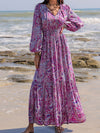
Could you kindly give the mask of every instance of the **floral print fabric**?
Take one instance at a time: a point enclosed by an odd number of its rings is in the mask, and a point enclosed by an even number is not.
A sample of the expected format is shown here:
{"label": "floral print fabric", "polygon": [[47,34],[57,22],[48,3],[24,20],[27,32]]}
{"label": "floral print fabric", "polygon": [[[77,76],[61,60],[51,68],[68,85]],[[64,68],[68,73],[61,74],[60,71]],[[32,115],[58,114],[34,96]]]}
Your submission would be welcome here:
{"label": "floral print fabric", "polygon": [[58,13],[54,16],[45,4],[39,3],[38,3],[35,8],[34,13],[32,31],[30,43],[30,51],[35,53],[36,52],[41,52],[41,57],[40,64],[38,69],[36,69],[33,79],[30,90],[29,99],[29,108],[28,113],[29,119],[29,123],[36,123],[39,125],[52,125],[61,126],[62,124],[75,123],[80,123],[85,122],[86,118],[81,105],[80,98],[76,84],[75,77],[72,64],[71,55],[67,41],[67,39],[63,33],[60,34],[61,28],[64,26],[66,29],[74,32],[78,30],[84,25],[83,23],[77,14],[73,12],[71,8],[66,4],[61,4]]}

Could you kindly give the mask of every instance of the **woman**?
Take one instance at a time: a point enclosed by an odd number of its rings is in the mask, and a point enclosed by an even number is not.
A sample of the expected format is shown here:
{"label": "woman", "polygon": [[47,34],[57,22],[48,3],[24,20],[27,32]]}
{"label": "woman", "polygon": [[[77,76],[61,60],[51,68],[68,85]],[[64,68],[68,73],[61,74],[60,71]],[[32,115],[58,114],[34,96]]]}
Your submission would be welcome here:
{"label": "woman", "polygon": [[55,125],[55,131],[56,133],[60,133],[64,130],[61,126],[62,124],[75,123],[80,123],[85,122],[86,118],[81,105],[80,98],[76,84],[74,72],[73,70],[71,56],[65,35],[62,32],[63,28],[74,32],[80,29],[83,25],[83,23],[77,14],[74,13],[70,7],[66,4],[64,4],[63,0],[44,0],[44,2],[42,3],[38,3],[35,8],[33,22],[31,38],[30,45],[30,51],[35,53],[34,64],[35,62],[36,69],[33,81],[31,86],[29,98],[29,108],[28,112],[29,120],[29,124],[24,133],[33,133],[34,131],[33,124],[35,123],[39,125]]}

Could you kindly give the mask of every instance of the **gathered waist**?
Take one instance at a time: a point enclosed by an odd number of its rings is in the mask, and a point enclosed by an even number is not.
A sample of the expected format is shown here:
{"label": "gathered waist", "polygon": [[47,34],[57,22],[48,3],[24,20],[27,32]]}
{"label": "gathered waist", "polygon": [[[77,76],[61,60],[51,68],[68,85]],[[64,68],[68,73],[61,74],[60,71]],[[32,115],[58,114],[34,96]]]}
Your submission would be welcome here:
{"label": "gathered waist", "polygon": [[54,35],[57,34],[55,35],[60,35],[60,30],[62,29],[58,29],[56,30],[44,30],[43,33],[44,36],[49,36]]}
{"label": "gathered waist", "polygon": [[43,37],[44,45],[46,42],[46,45],[49,40],[52,41],[50,40],[54,41],[52,40],[59,41],[59,39],[60,39],[64,38],[64,34],[57,31],[55,32],[45,32],[43,33]]}

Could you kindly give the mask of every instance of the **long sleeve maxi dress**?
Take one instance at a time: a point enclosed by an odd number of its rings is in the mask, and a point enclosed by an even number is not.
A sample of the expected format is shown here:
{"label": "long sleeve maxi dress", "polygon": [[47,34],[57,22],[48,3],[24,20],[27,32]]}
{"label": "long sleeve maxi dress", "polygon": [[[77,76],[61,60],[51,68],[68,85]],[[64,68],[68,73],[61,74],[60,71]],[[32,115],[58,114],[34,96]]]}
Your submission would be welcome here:
{"label": "long sleeve maxi dress", "polygon": [[50,10],[45,4],[39,3],[38,3],[35,8],[34,12],[33,21],[32,31],[30,43],[30,51],[35,53],[36,52],[41,52],[41,58],[39,68],[36,69],[31,86],[30,90],[29,99],[29,109],[28,111],[29,123],[35,123],[39,125],[52,125],[61,126],[62,124],[75,123],[81,123],[85,121],[86,117],[82,108],[81,101],[80,103],[80,98],[76,84],[73,68],[72,63],[71,56],[68,44],[67,45],[67,40],[64,34],[62,32],[60,35],[60,31],[63,26],[64,26],[66,30],[69,30],[74,32],[81,28],[84,24],[83,23],[77,14],[73,12],[71,8],[66,4],[60,4],[60,8],[57,14],[53,15]]}

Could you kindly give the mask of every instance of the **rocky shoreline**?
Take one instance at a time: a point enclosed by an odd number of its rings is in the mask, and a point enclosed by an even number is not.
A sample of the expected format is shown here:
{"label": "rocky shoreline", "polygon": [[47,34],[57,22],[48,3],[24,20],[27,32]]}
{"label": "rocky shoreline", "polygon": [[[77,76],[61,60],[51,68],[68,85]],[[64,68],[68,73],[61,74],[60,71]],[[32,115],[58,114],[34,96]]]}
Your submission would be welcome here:
{"label": "rocky shoreline", "polygon": [[95,56],[100,56],[99,54],[94,54],[80,53],[72,53],[72,59],[73,67],[78,68],[76,67],[81,68],[100,68],[100,62],[94,59]]}
{"label": "rocky shoreline", "polygon": [[[34,53],[30,52],[31,53],[19,53],[11,51],[0,51],[0,70],[10,70],[23,73],[24,72],[35,71],[34,60],[33,62],[34,57]],[[75,72],[76,81],[79,82],[85,82],[89,79],[93,78],[97,78],[97,76],[93,75],[91,76],[88,71],[88,69],[91,69],[91,71],[94,69],[99,69],[100,67],[100,61],[96,60],[94,57],[98,56],[99,58],[100,56],[99,52],[98,54],[92,53],[73,53],[71,54],[72,58],[72,61]],[[23,74],[21,75],[16,75],[16,76],[14,75],[9,78],[11,80],[12,78],[12,81],[17,82],[31,82],[32,80],[31,78],[31,80],[24,75]],[[22,80],[23,79],[25,80]]]}

